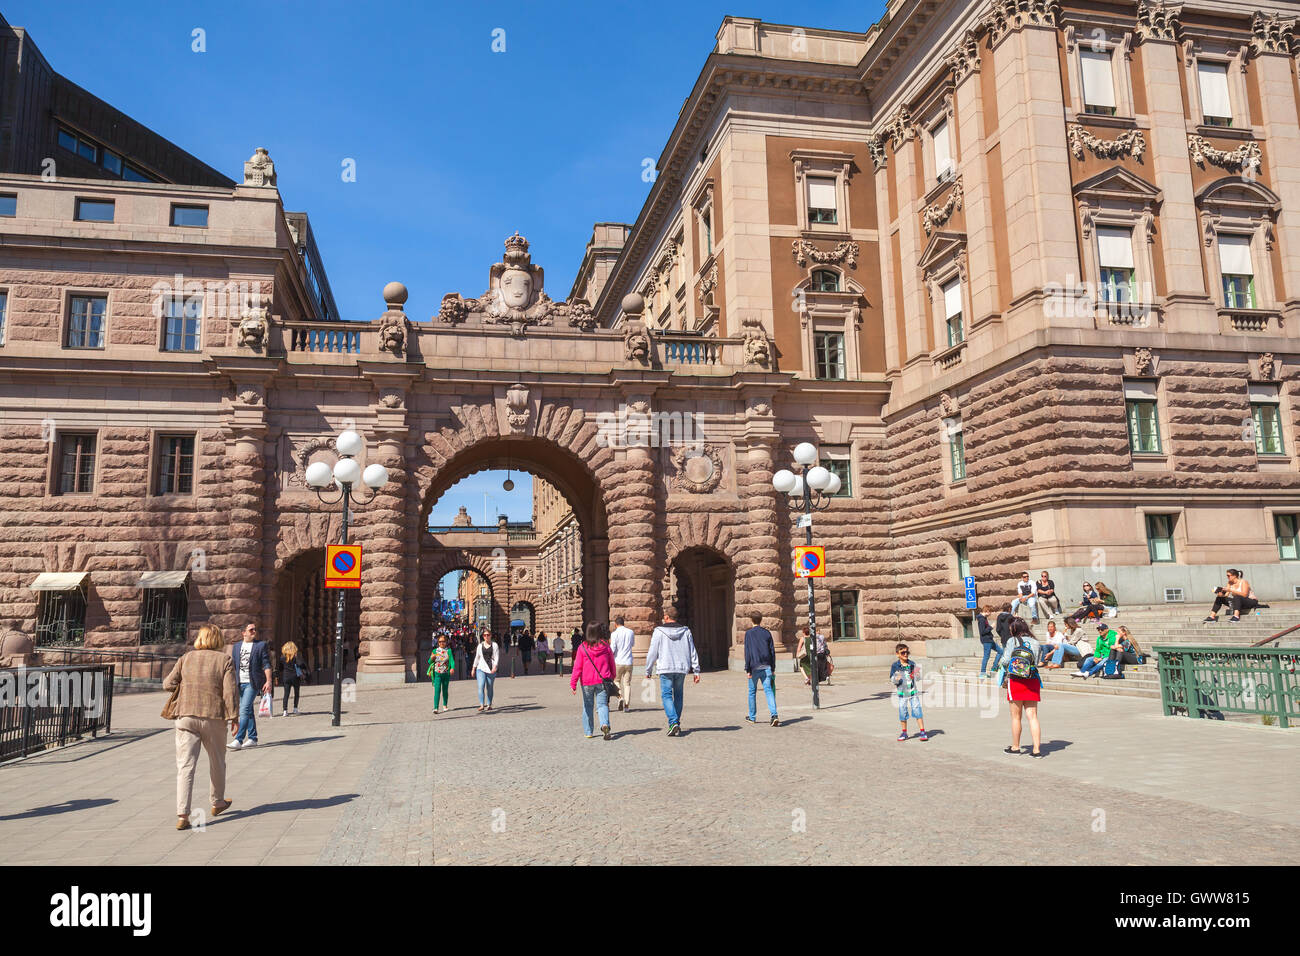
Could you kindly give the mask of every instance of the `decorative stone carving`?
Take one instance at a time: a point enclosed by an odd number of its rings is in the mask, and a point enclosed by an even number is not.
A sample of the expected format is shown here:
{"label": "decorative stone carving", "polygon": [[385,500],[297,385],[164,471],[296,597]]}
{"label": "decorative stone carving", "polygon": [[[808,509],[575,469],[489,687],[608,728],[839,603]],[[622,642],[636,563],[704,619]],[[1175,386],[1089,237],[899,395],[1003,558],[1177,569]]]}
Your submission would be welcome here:
{"label": "decorative stone carving", "polygon": [[809,261],[819,264],[838,264],[842,262],[855,270],[860,249],[858,243],[853,241],[842,241],[829,251],[818,250],[812,242],[806,239],[795,239],[792,244],[792,252],[799,267],[806,267]]}
{"label": "decorative stone carving", "polygon": [[700,295],[702,301],[717,287],[719,274],[716,263],[703,278],[700,285]]}
{"label": "decorative stone carving", "polygon": [[328,438],[314,438],[297,445],[293,452],[295,467],[293,474],[289,478],[289,483],[306,489],[305,471],[313,455],[321,451],[327,450],[336,453],[336,443],[334,437]]}
{"label": "decorative stone carving", "polygon": [[1145,347],[1140,347],[1135,350],[1134,357],[1134,362],[1135,374],[1141,376],[1151,376],[1154,372],[1155,356],[1151,348]]}
{"label": "decorative stone carving", "polygon": [[251,158],[245,162],[243,185],[260,187],[267,186],[273,187],[277,186],[277,180],[274,163],[271,159],[267,149],[263,147],[258,147]]}
{"label": "decorative stone carving", "polygon": [[1060,8],[1058,0],[994,0],[983,22],[984,28],[988,31],[990,45],[995,45],[1008,34],[1028,26],[1056,28],[1059,24]]}
{"label": "decorative stone carving", "polygon": [[1257,10],[1252,19],[1251,53],[1256,56],[1268,53],[1291,54],[1296,47],[1296,18],[1285,19],[1276,13],[1267,15]]}
{"label": "decorative stone carving", "polygon": [[8,630],[0,638],[0,668],[11,669],[40,666],[43,656],[36,651],[34,641],[31,637],[16,630]]}
{"label": "decorative stone carving", "polygon": [[247,406],[256,406],[262,404],[264,397],[262,390],[256,386],[246,386],[238,392],[237,399],[238,403]]}
{"label": "decorative stone carving", "polygon": [[513,431],[519,431],[527,426],[531,411],[528,388],[521,384],[515,384],[506,392],[507,416],[508,422]]}
{"label": "decorative stone carving", "polygon": [[643,321],[638,318],[626,320],[624,324],[624,335],[625,357],[627,361],[645,365],[649,365],[651,344]]}
{"label": "decorative stone carving", "polygon": [[933,204],[925,209],[923,215],[923,222],[924,230],[927,236],[931,234],[933,230],[946,224],[954,212],[963,208],[964,196],[962,177],[957,177],[953,188],[946,202],[941,205]]}
{"label": "decorative stone carving", "polygon": [[978,34],[973,30],[967,30],[948,57],[947,61],[952,73],[954,83],[959,83],[972,73],[978,71],[980,64]]}
{"label": "decorative stone carving", "polygon": [[674,490],[698,494],[710,493],[718,487],[722,479],[723,467],[721,452],[714,446],[706,445],[694,448],[678,447],[673,451],[671,458],[676,473],[671,481]]}
{"label": "decorative stone carving", "polygon": [[749,400],[747,407],[747,412],[752,415],[765,417],[772,414],[772,407],[770,402],[765,399],[754,398]]}
{"label": "decorative stone carving", "polygon": [[461,504],[456,515],[453,519],[452,527],[472,527],[473,522],[467,511],[467,506]]}
{"label": "decorative stone carving", "polygon": [[570,302],[558,304],[555,308],[555,314],[568,316],[568,326],[585,331],[591,331],[595,326],[595,317],[591,306],[585,299],[575,299]]}
{"label": "decorative stone carving", "polygon": [[880,132],[867,142],[875,170],[880,170],[887,165],[886,145],[892,141],[895,149],[918,136],[918,129],[906,106],[901,106],[899,110]]}
{"label": "decorative stone carving", "polygon": [[1275,361],[1274,354],[1270,352],[1261,354],[1257,362],[1258,372],[1258,378],[1261,380],[1273,380],[1275,377]]}
{"label": "decorative stone carving", "polygon": [[1182,3],[1168,3],[1163,0],[1140,0],[1136,18],[1135,33],[1140,41],[1158,40],[1178,42],[1181,29],[1180,17],[1182,8]]}
{"label": "decorative stone carving", "polygon": [[386,388],[381,391],[379,399],[379,404],[389,409],[398,409],[404,406],[404,396],[401,390],[394,388]]}
{"label": "decorative stone carving", "polygon": [[401,356],[405,354],[407,339],[407,329],[408,323],[404,313],[388,311],[381,316],[378,331],[379,349],[392,352],[396,355]]}
{"label": "decorative stone carving", "polygon": [[742,320],[742,334],[744,345],[745,362],[766,368],[770,364],[771,351],[767,335],[760,319],[756,316],[751,315]]}
{"label": "decorative stone carving", "polygon": [[1128,130],[1122,133],[1114,140],[1101,140],[1079,124],[1070,124],[1067,129],[1070,150],[1076,159],[1081,160],[1085,159],[1085,150],[1102,159],[1114,159],[1129,155],[1140,159],[1147,147],[1142,131],[1135,129]]}
{"label": "decorative stone carving", "polygon": [[1231,151],[1225,151],[1213,148],[1204,137],[1190,133],[1188,139],[1189,150],[1192,160],[1201,168],[1205,167],[1206,162],[1229,171],[1239,170],[1243,175],[1258,176],[1262,165],[1262,156],[1258,144],[1252,140],[1243,144]]}
{"label": "decorative stone carving", "polygon": [[960,410],[959,402],[952,396],[946,392],[940,393],[940,407],[944,417],[950,417],[957,414]]}
{"label": "decorative stone carving", "polygon": [[265,308],[258,305],[252,305],[244,310],[237,331],[237,344],[255,351],[261,351],[266,347],[269,330],[268,313]]}

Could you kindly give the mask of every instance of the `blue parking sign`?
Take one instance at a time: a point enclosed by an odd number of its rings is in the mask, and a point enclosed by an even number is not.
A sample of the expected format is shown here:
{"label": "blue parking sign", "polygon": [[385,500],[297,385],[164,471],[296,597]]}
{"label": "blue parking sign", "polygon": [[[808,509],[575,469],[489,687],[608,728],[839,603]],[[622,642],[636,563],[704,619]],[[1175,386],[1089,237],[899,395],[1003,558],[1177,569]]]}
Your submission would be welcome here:
{"label": "blue parking sign", "polygon": [[973,610],[977,608],[977,596],[974,576],[965,576],[964,582],[966,601],[966,609]]}

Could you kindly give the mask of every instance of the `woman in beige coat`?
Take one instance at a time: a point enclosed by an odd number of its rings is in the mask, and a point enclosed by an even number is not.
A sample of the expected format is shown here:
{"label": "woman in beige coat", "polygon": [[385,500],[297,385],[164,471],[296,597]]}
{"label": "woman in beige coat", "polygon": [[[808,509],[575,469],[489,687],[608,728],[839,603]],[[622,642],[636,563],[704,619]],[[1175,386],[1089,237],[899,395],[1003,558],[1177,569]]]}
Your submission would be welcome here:
{"label": "woman in beige coat", "polygon": [[239,701],[232,659],[219,629],[210,623],[199,627],[194,649],[181,657],[163,682],[164,689],[173,693],[161,715],[174,720],[177,769],[177,830],[188,830],[193,783],[200,746],[206,750],[209,758],[211,811],[215,817],[231,806],[231,801],[225,798],[225,768],[226,753],[224,728],[228,725],[232,736],[237,730]]}

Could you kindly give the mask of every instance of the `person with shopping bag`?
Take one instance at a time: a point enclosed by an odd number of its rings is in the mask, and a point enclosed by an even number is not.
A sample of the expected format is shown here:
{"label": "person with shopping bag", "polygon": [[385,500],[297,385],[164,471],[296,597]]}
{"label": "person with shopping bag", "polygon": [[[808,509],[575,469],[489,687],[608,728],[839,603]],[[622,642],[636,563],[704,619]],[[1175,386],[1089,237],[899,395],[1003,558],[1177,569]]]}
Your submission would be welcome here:
{"label": "person with shopping bag", "polygon": [[[266,717],[270,714],[270,694],[272,690],[272,676],[270,658],[265,643],[258,639],[257,625],[249,622],[244,628],[242,640],[232,645],[231,657],[239,688],[240,697],[238,730],[235,738],[228,745],[228,749],[235,750],[258,745],[258,734],[254,706],[258,694],[262,694]],[[256,681],[259,675],[263,678],[261,682]]]}
{"label": "person with shopping bag", "polygon": [[607,741],[612,737],[608,705],[610,696],[618,696],[619,692],[616,682],[616,658],[603,633],[603,626],[598,623],[587,624],[585,642],[575,647],[573,668],[571,674],[571,692],[576,696],[580,685],[582,694],[582,721],[584,734],[588,740],[596,737],[593,717],[597,718],[603,739]]}

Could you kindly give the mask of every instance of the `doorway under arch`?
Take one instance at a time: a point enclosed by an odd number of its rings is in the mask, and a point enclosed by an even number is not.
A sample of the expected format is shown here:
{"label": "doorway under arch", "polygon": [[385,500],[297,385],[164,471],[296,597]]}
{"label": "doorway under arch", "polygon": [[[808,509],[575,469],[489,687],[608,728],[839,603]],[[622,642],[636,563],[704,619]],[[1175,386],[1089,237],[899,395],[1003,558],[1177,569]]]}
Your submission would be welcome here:
{"label": "doorway under arch", "polygon": [[734,570],[727,558],[711,548],[699,546],[685,549],[675,556],[670,565],[670,602],[676,608],[679,622],[691,627],[702,670],[727,669],[734,613]]}
{"label": "doorway under arch", "polygon": [[513,629],[527,630],[531,632],[535,630],[536,620],[536,611],[532,603],[527,601],[517,601],[510,607],[510,624]]}
{"label": "doorway under arch", "polygon": [[[275,625],[272,632],[276,642],[275,651],[289,641],[295,642],[312,684],[333,680],[338,591],[325,588],[324,550],[314,549],[301,553],[286,563],[278,574],[275,587]],[[356,671],[358,638],[360,627],[360,605],[358,591],[344,591],[344,676],[354,676]]]}

